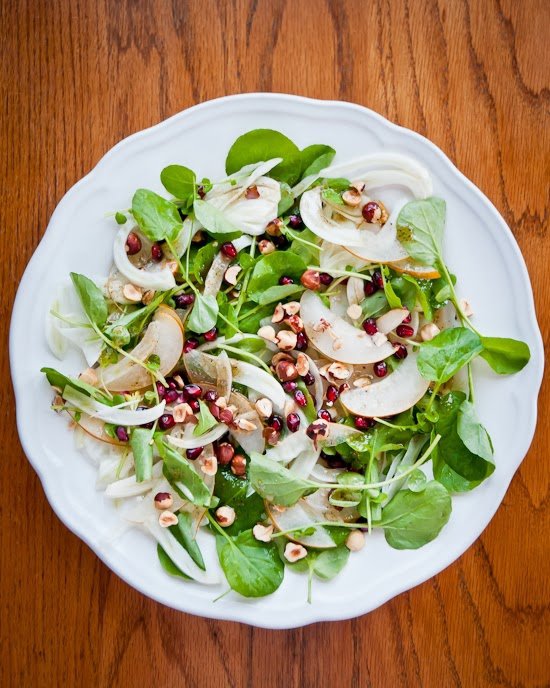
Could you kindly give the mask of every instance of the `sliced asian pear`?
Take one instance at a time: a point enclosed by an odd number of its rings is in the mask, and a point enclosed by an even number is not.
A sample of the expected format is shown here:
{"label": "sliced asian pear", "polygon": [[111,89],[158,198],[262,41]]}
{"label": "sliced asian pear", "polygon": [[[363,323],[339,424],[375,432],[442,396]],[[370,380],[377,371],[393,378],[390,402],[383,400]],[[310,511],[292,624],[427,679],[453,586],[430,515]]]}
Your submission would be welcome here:
{"label": "sliced asian pear", "polygon": [[389,267],[390,267],[397,272],[410,275],[422,279],[437,279],[442,275],[433,267],[423,265],[410,258],[406,258],[403,260],[389,263]]}
{"label": "sliced asian pear", "polygon": [[391,332],[405,320],[409,314],[409,311],[405,308],[396,308],[389,311],[377,318],[376,323],[378,331],[385,335]]}
{"label": "sliced asian pear", "polygon": [[[130,353],[133,359],[145,361],[152,355],[158,356],[160,360],[160,373],[164,376],[168,375],[177,364],[182,352],[184,340],[181,322],[176,313],[166,306],[161,304],[141,340]],[[151,385],[151,375],[147,369],[129,358],[124,358],[116,363],[104,368],[101,374],[101,382],[108,390],[116,392],[138,390]]]}
{"label": "sliced asian pear", "polygon": [[75,423],[85,432],[90,436],[99,441],[118,446],[125,446],[124,443],[119,442],[116,438],[111,437],[105,430],[105,422],[97,418],[91,416],[85,413],[76,414],[72,409],[67,410],[67,411]]}
{"label": "sliced asian pear", "polygon": [[340,401],[349,412],[355,415],[367,417],[383,417],[395,415],[409,409],[421,399],[428,389],[430,383],[420,375],[417,366],[418,352],[410,352],[407,358],[398,366],[396,370],[379,382],[374,383],[364,388],[353,388],[344,392],[340,396]]}
{"label": "sliced asian pear", "polygon": [[306,290],[301,299],[301,308],[300,312],[306,333],[312,345],[321,353],[328,358],[340,362],[354,364],[367,364],[377,362],[389,357],[394,353],[393,345],[387,341],[377,346],[373,337],[333,313],[314,292]]}
{"label": "sliced asian pear", "polygon": [[295,534],[289,533],[286,537],[307,547],[323,549],[330,548],[334,548],[336,544],[330,535],[329,530],[321,526],[315,526],[316,523],[322,522],[327,520],[321,512],[311,507],[304,499],[300,499],[295,505],[286,508],[278,507],[267,501],[265,503],[266,511],[270,519],[279,531],[286,531],[297,528],[301,528],[306,529],[311,527],[315,528],[313,534],[296,538]]}

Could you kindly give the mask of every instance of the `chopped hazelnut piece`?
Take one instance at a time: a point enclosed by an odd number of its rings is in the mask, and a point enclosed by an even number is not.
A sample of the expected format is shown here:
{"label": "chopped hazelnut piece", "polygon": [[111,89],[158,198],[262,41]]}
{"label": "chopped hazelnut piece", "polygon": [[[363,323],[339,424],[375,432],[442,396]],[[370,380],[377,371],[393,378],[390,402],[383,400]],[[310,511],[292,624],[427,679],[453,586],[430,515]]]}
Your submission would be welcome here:
{"label": "chopped hazelnut piece", "polygon": [[199,458],[200,469],[205,475],[212,476],[217,473],[217,466],[218,464],[216,456],[213,455],[209,456]]}
{"label": "chopped hazelnut piece", "polygon": [[242,269],[240,265],[236,264],[230,266],[225,273],[224,278],[227,283],[231,285],[236,285],[237,281],[238,275]]}
{"label": "chopped hazelnut piece", "polygon": [[275,245],[270,241],[264,239],[259,242],[258,245],[259,250],[262,255],[267,255],[275,251],[276,249]]}
{"label": "chopped hazelnut piece", "polygon": [[280,304],[279,302],[275,308],[271,321],[272,320],[273,323],[277,323],[282,322],[285,316],[285,311],[281,303]]}
{"label": "chopped hazelnut piece", "polygon": [[359,530],[352,530],[348,536],[346,540],[346,546],[350,551],[355,552],[361,550],[365,545],[365,537],[363,533]]}
{"label": "chopped hazelnut piece", "polygon": [[353,304],[348,307],[347,311],[347,315],[353,320],[358,320],[362,315],[362,311],[361,307],[357,304]]}
{"label": "chopped hazelnut piece", "polygon": [[166,528],[178,524],[178,516],[170,511],[166,510],[161,512],[159,516],[159,523],[161,527]]}
{"label": "chopped hazelnut piece", "polygon": [[172,414],[176,423],[186,423],[194,414],[189,404],[187,403],[182,403],[173,407]]}
{"label": "chopped hazelnut piece", "polygon": [[291,331],[285,330],[281,330],[276,336],[276,340],[278,348],[284,351],[289,351],[295,348],[297,341],[297,334]]}
{"label": "chopped hazelnut piece", "polygon": [[254,538],[262,542],[270,542],[273,532],[273,525],[265,526],[261,524],[256,524],[253,528],[253,534]]}
{"label": "chopped hazelnut piece", "polygon": [[309,371],[310,365],[308,357],[304,354],[300,352],[297,357],[296,364],[296,369],[299,375],[302,376],[306,375]]}
{"label": "chopped hazelnut piece", "polygon": [[342,199],[347,206],[353,207],[357,207],[362,203],[361,193],[357,189],[352,187],[344,192],[342,195]]}
{"label": "chopped hazelnut piece", "polygon": [[163,511],[167,510],[171,508],[173,504],[173,498],[170,492],[160,492],[154,495],[154,504],[156,509]]}
{"label": "chopped hazelnut piece", "polygon": [[94,369],[88,368],[79,375],[79,380],[89,385],[94,386],[98,385],[98,377]]}
{"label": "chopped hazelnut piece", "polygon": [[474,312],[471,306],[471,304],[465,299],[463,298],[459,300],[459,305],[461,309],[466,317],[470,317],[474,315]]}
{"label": "chopped hazelnut piece", "polygon": [[276,334],[275,329],[271,326],[267,325],[260,328],[257,333],[257,335],[265,339],[274,343],[277,343]]}
{"label": "chopped hazelnut piece", "polygon": [[286,546],[284,552],[284,556],[289,562],[293,563],[297,561],[306,557],[308,553],[305,547],[297,543],[289,542]]}
{"label": "chopped hazelnut piece", "polygon": [[269,399],[265,398],[257,399],[255,406],[256,410],[261,418],[267,419],[272,415],[273,411],[273,404]]}
{"label": "chopped hazelnut piece", "polygon": [[156,292],[153,290],[148,290],[143,293],[142,299],[142,303],[145,305],[149,305],[153,300],[155,296]]}
{"label": "chopped hazelnut piece", "polygon": [[234,523],[236,516],[235,510],[229,506],[222,506],[217,509],[215,513],[216,519],[220,526],[225,527],[229,527]]}
{"label": "chopped hazelnut piece", "polygon": [[433,323],[426,323],[420,330],[420,335],[423,341],[431,341],[440,331],[439,327]]}
{"label": "chopped hazelnut piece", "polygon": [[141,301],[143,296],[143,293],[141,289],[137,287],[132,284],[125,284],[122,291],[125,299],[133,303],[137,303]]}
{"label": "chopped hazelnut piece", "polygon": [[287,316],[289,316],[296,315],[300,310],[300,303],[297,301],[292,301],[283,305],[283,308]]}

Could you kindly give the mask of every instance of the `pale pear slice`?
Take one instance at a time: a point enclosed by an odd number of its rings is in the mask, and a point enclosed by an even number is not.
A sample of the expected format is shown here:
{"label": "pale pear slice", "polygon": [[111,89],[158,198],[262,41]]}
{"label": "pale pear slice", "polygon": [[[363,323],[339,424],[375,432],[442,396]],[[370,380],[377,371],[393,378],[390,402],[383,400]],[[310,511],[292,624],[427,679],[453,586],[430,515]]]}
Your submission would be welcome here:
{"label": "pale pear slice", "polygon": [[321,526],[314,527],[316,523],[326,520],[321,513],[311,507],[305,500],[301,499],[294,506],[285,508],[278,507],[266,501],[265,505],[267,513],[277,530],[281,531],[285,531],[300,527],[301,528],[315,527],[315,532],[311,535],[299,537],[295,537],[292,533],[286,536],[288,539],[308,547],[323,549],[334,548],[336,544],[330,535],[328,530]]}
{"label": "pale pear slice", "polygon": [[390,267],[397,272],[410,275],[422,279],[437,279],[442,275],[433,267],[423,265],[410,258],[406,258],[399,261],[388,263],[389,267]]}
{"label": "pale pear slice", "polygon": [[86,433],[93,438],[105,443],[117,446],[124,446],[124,444],[107,434],[105,430],[105,422],[97,418],[91,416],[85,413],[76,414],[72,409],[68,409],[67,411],[75,423]]}
{"label": "pale pear slice", "polygon": [[396,329],[406,318],[410,314],[407,308],[395,308],[385,313],[376,319],[376,325],[379,332],[386,335]]}
{"label": "pale pear slice", "polygon": [[373,338],[361,329],[355,327],[330,311],[313,291],[306,290],[301,299],[301,315],[306,333],[312,345],[321,353],[329,359],[345,363],[356,364],[366,364],[378,362],[394,354],[394,346],[387,341],[377,346]]}
{"label": "pale pear slice", "polygon": [[346,410],[355,415],[371,418],[391,416],[409,409],[421,399],[428,389],[430,382],[421,376],[417,367],[418,352],[409,352],[408,357],[398,366],[396,370],[383,379],[364,388],[353,388],[342,393],[339,398]]}
{"label": "pale pear slice", "polygon": [[[161,305],[147,329],[142,339],[130,353],[133,358],[144,362],[153,354],[158,356],[160,360],[160,373],[164,376],[168,375],[177,364],[182,352],[184,340],[181,322],[176,313],[166,306]],[[151,385],[151,374],[142,366],[128,358],[124,358],[116,363],[98,371],[103,385],[109,390],[115,392],[138,390]]]}

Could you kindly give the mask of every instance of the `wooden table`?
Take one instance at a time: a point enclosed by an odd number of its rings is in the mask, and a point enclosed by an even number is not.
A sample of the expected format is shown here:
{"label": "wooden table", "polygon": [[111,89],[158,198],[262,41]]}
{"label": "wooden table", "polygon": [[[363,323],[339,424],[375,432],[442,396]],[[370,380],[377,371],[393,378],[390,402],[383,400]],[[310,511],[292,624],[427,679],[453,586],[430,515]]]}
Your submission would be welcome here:
{"label": "wooden table", "polygon": [[[550,5],[547,0],[171,0],[1,0],[2,101],[0,170],[1,328],[4,348],[14,294],[20,277],[62,195],[118,140],[200,101],[235,92],[276,91],[356,101],[429,137],[492,199],[513,230],[529,265],[545,338],[550,322],[548,302],[550,127],[549,56]],[[2,379],[0,427],[2,444],[0,659],[0,685],[17,687],[98,686],[429,686],[543,686],[549,684],[550,571],[547,542],[550,537],[548,391],[542,389],[539,432],[498,513],[481,538],[459,560],[440,575],[361,619],[285,632],[272,632],[185,616],[150,601],[121,582],[54,515],[17,441],[7,355],[1,360]]]}

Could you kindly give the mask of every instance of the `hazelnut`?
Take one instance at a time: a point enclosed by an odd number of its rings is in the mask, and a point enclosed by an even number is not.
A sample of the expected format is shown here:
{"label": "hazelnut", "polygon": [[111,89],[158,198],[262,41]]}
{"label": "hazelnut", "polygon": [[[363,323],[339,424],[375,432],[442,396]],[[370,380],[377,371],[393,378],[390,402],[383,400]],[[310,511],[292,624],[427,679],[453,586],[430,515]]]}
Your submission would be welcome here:
{"label": "hazelnut", "polygon": [[362,531],[358,530],[352,530],[348,536],[346,540],[346,546],[349,550],[353,552],[361,550],[365,545],[365,537]]}
{"label": "hazelnut", "polygon": [[176,374],[178,375],[174,375],[173,378],[174,381],[177,385],[179,389],[183,389],[183,388],[185,384],[183,378],[180,376],[182,375]]}
{"label": "hazelnut", "polygon": [[463,298],[459,300],[459,306],[462,311],[466,317],[470,317],[474,315],[474,312],[471,306],[471,304],[465,299]]}
{"label": "hazelnut", "polygon": [[307,289],[314,290],[314,291],[319,290],[321,284],[320,277],[320,273],[315,270],[306,270],[302,275],[300,279],[301,284]]}
{"label": "hazelnut", "polygon": [[256,410],[261,418],[267,419],[272,415],[273,411],[273,404],[269,399],[265,398],[261,398],[256,401],[255,406]]}
{"label": "hazelnut", "polygon": [[270,542],[273,532],[273,525],[265,526],[261,524],[256,524],[252,530],[254,538],[262,542]]}
{"label": "hazelnut", "polygon": [[153,300],[155,296],[156,292],[153,290],[149,290],[145,291],[142,297],[142,303],[145,305],[149,305]]}
{"label": "hazelnut", "polygon": [[243,417],[235,419],[234,425],[239,431],[246,433],[252,432],[256,429],[256,425],[251,421]]}
{"label": "hazelnut", "polygon": [[271,446],[275,446],[279,442],[280,436],[280,432],[275,429],[276,428],[270,427],[265,427],[262,433],[265,440],[267,444]]}
{"label": "hazelnut", "polygon": [[220,443],[217,448],[217,454],[218,462],[222,465],[226,465],[230,463],[233,458],[235,454],[235,449],[231,444],[227,442]]}
{"label": "hazelnut", "polygon": [[206,475],[210,476],[214,476],[217,472],[217,466],[218,464],[216,456],[210,455],[212,456],[201,457],[199,461],[200,466],[200,470]]}
{"label": "hazelnut", "polygon": [[229,527],[234,523],[236,516],[235,510],[229,506],[222,506],[217,509],[215,513],[216,519],[220,526],[224,527]]}
{"label": "hazelnut", "polygon": [[284,319],[285,315],[285,311],[281,303],[280,304],[279,302],[275,308],[271,321],[272,320],[273,323],[278,323],[282,321]]}
{"label": "hazelnut", "polygon": [[155,508],[163,511],[171,508],[173,504],[173,498],[170,492],[160,492],[154,495],[154,502]]}
{"label": "hazelnut", "polygon": [[278,348],[284,351],[289,351],[295,348],[297,341],[297,333],[287,330],[282,330],[277,334],[276,339]]}
{"label": "hazelnut", "polygon": [[82,372],[79,376],[79,380],[89,385],[93,386],[97,386],[98,382],[98,377],[95,371],[91,368],[87,368],[86,370]]}
{"label": "hazelnut", "polygon": [[257,199],[261,196],[256,185],[255,185],[248,187],[245,191],[245,198],[250,200],[251,199]]}
{"label": "hazelnut", "polygon": [[199,230],[199,231],[195,233],[192,239],[193,244],[194,243],[198,243],[202,242],[205,238],[206,237],[205,233],[201,230]]}
{"label": "hazelnut", "polygon": [[342,199],[347,206],[354,207],[358,207],[361,203],[361,193],[355,188],[351,187],[351,188],[345,191],[342,195]]}
{"label": "hazelnut", "polygon": [[365,182],[361,181],[353,181],[350,185],[351,187],[360,193],[364,191],[365,187]]}
{"label": "hazelnut", "polygon": [[125,284],[122,291],[124,298],[128,301],[134,303],[139,303],[142,299],[143,293],[141,289],[137,287],[132,284]]}
{"label": "hazelnut", "polygon": [[351,375],[353,371],[351,367],[339,362],[333,362],[326,367],[326,372],[333,378],[337,380],[347,380]]}
{"label": "hazelnut", "polygon": [[276,250],[275,246],[271,241],[264,239],[265,240],[261,240],[258,244],[258,248],[261,254],[264,255],[270,254]]}
{"label": "hazelnut", "polygon": [[296,368],[298,375],[302,376],[306,375],[309,371],[310,365],[308,357],[304,354],[300,352],[297,357],[296,364]]}
{"label": "hazelnut", "polygon": [[285,320],[285,323],[297,334],[302,331],[304,327],[302,319],[297,315],[293,315]]}
{"label": "hazelnut", "polygon": [[439,327],[433,323],[424,324],[420,330],[420,336],[423,341],[430,341],[436,336],[440,333]]}
{"label": "hazelnut", "polygon": [[329,431],[328,426],[326,421],[322,419],[319,419],[314,421],[307,427],[306,432],[307,435],[310,439],[315,440],[320,437],[324,438],[328,435]]}
{"label": "hazelnut", "polygon": [[292,301],[283,305],[284,312],[285,312],[287,316],[289,316],[296,315],[300,310],[300,303],[297,301]]}
{"label": "hazelnut", "polygon": [[386,223],[388,219],[388,214],[385,207],[381,201],[368,201],[365,205],[362,210],[363,217],[368,224],[378,224],[382,225]]}
{"label": "hazelnut", "polygon": [[246,466],[247,462],[245,457],[239,454],[235,454],[231,462],[231,472],[238,477],[242,477],[246,475]]}
{"label": "hazelnut", "polygon": [[362,315],[362,311],[361,307],[357,304],[351,304],[347,309],[347,315],[353,320],[358,320]]}
{"label": "hazelnut", "polygon": [[166,528],[178,524],[178,519],[177,515],[167,510],[161,512],[158,519],[160,526]]}
{"label": "hazelnut", "polygon": [[227,269],[225,273],[224,278],[227,283],[231,285],[236,285],[239,272],[242,270],[241,266],[237,264],[231,266]]}
{"label": "hazelnut", "polygon": [[274,343],[277,342],[275,329],[272,326],[268,325],[260,328],[257,333],[259,336],[265,339]]}
{"label": "hazelnut", "polygon": [[173,407],[172,414],[176,423],[186,423],[194,414],[189,404],[187,403],[182,403]]}
{"label": "hazelnut", "polygon": [[284,552],[284,556],[289,562],[293,563],[306,557],[308,553],[305,547],[297,543],[289,542],[286,546]]}
{"label": "hazelnut", "polygon": [[293,362],[286,360],[282,360],[277,363],[275,370],[276,374],[280,381],[284,382],[294,380],[299,376],[299,373],[296,366]]}
{"label": "hazelnut", "polygon": [[276,218],[270,222],[267,226],[265,230],[266,233],[271,236],[281,236],[281,227],[283,226],[283,222],[280,218]]}
{"label": "hazelnut", "polygon": [[271,364],[275,367],[280,361],[287,361],[294,364],[294,360],[292,356],[288,354],[281,352],[276,352],[278,353],[274,354],[271,360]]}
{"label": "hazelnut", "polygon": [[229,408],[221,408],[219,416],[219,421],[228,425],[232,424],[234,420],[234,415],[233,411]]}

